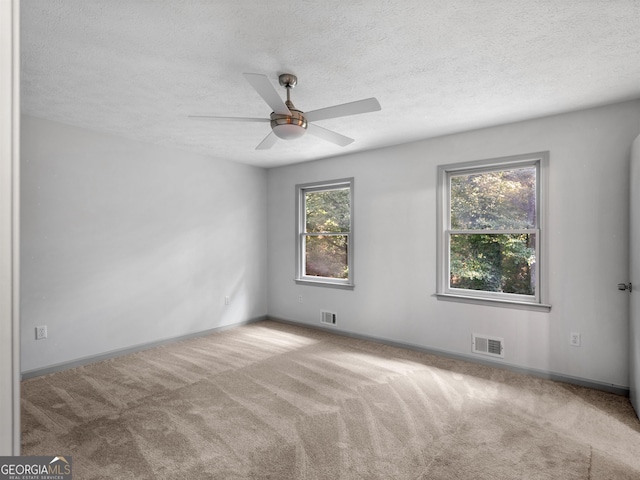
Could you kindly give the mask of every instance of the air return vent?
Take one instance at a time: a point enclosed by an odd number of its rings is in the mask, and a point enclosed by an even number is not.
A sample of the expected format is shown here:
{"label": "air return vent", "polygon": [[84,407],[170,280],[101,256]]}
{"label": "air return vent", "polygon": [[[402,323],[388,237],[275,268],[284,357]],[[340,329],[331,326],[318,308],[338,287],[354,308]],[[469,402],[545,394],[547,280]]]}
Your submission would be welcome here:
{"label": "air return vent", "polygon": [[321,311],[321,323],[326,324],[332,325],[336,325],[336,315],[338,315],[334,312],[326,311]]}
{"label": "air return vent", "polygon": [[504,358],[504,339],[496,337],[491,337],[484,335],[472,334],[472,352],[485,355]]}

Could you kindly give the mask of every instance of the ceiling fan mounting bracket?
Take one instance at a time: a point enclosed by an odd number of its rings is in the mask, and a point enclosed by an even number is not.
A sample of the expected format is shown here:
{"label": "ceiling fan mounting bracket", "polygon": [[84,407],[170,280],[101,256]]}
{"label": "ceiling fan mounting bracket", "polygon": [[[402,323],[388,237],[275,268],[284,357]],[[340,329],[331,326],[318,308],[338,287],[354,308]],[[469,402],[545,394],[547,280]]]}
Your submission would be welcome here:
{"label": "ceiling fan mounting bracket", "polygon": [[294,88],[297,84],[297,78],[294,74],[285,73],[279,75],[279,81],[280,85],[285,87],[288,88]]}

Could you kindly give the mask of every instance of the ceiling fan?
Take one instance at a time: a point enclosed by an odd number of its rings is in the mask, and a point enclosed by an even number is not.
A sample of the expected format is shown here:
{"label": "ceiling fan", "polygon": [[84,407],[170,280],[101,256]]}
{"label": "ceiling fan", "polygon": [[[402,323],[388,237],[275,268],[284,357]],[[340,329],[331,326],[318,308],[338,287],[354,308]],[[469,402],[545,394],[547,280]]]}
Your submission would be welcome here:
{"label": "ceiling fan", "polygon": [[289,140],[301,137],[307,132],[320,138],[340,146],[347,146],[355,140],[309,122],[382,110],[376,98],[371,98],[342,104],[311,111],[306,113],[296,109],[290,99],[290,91],[297,85],[297,76],[287,73],[279,75],[279,84],[286,88],[287,96],[286,102],[282,100],[280,96],[266,75],[250,73],[243,73],[245,78],[269,106],[273,110],[269,118],[233,117],[227,117],[204,115],[190,115],[189,118],[202,119],[216,119],[241,122],[270,122],[272,130],[257,146],[255,150],[263,150],[271,148],[279,138]]}

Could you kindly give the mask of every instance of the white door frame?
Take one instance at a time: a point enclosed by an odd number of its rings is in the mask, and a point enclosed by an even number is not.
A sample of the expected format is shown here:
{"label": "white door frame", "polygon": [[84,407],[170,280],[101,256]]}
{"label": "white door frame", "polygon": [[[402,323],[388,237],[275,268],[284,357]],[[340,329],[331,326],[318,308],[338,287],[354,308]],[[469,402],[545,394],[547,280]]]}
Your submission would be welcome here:
{"label": "white door frame", "polygon": [[632,287],[630,299],[630,347],[630,398],[637,414],[640,418],[640,290],[640,183],[640,134],[632,144],[630,166],[630,272],[630,280]]}
{"label": "white door frame", "polygon": [[0,0],[0,456],[20,455],[20,362],[19,311],[19,148],[20,141],[19,130],[20,115],[19,86],[20,57],[19,42],[19,0]]}

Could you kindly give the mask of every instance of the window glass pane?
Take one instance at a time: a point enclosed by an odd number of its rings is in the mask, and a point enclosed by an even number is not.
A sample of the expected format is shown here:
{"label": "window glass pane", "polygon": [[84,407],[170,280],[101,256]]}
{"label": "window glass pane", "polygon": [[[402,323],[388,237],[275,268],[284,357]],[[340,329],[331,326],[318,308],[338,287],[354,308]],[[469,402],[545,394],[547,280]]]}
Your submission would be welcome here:
{"label": "window glass pane", "polygon": [[305,275],[344,279],[348,279],[348,236],[344,235],[316,236],[305,236]]}
{"label": "window glass pane", "polygon": [[347,188],[331,190],[305,192],[305,199],[306,227],[306,233],[337,232],[350,232],[350,189]]}
{"label": "window glass pane", "polygon": [[535,295],[536,259],[536,234],[452,234],[450,238],[450,288],[455,288],[495,292],[500,292],[527,295]]}
{"label": "window glass pane", "polygon": [[452,176],[450,188],[451,210],[451,229],[515,229],[536,228],[536,168],[531,166],[505,170]]}

